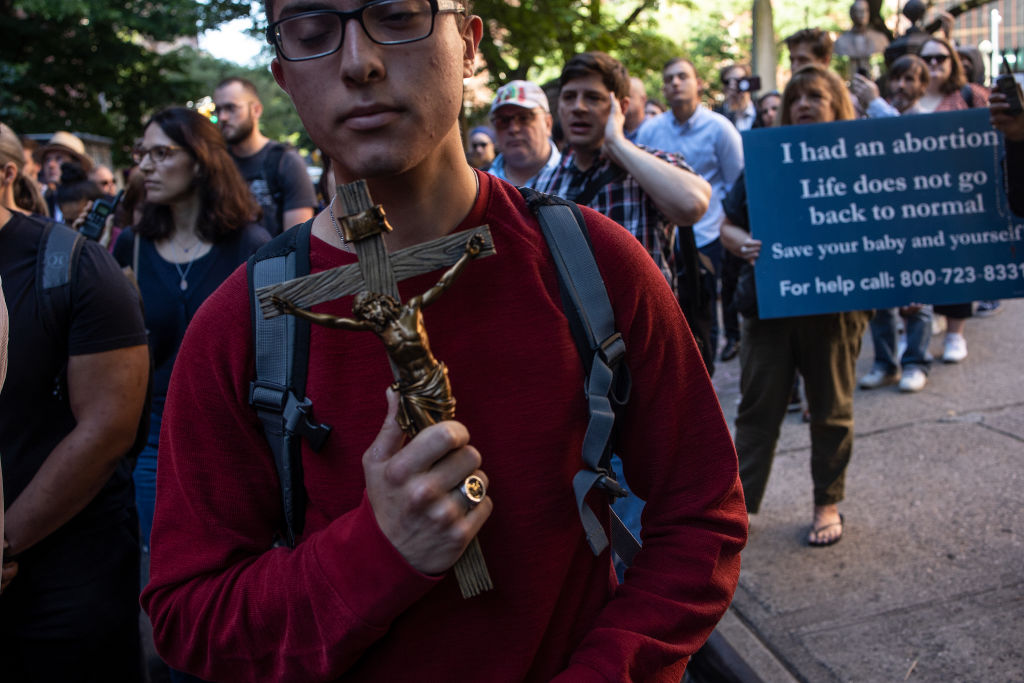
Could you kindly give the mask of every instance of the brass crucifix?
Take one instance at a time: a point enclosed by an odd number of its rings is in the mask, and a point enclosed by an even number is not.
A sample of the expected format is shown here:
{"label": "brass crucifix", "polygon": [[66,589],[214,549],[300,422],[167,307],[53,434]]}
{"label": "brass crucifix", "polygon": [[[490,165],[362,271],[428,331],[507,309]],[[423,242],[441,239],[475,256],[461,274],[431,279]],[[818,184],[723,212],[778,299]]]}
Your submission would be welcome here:
{"label": "brass crucifix", "polygon": [[[280,313],[291,314],[314,323],[338,329],[374,332],[383,341],[396,381],[394,387],[400,396],[399,425],[410,437],[437,421],[454,418],[455,404],[445,366],[431,354],[421,309],[436,300],[451,284],[470,260],[494,253],[489,230],[483,226],[398,252],[389,259],[382,233],[391,230],[381,207],[372,204],[364,180],[338,187],[338,198],[345,212],[340,221],[345,237],[355,247],[363,287],[353,303],[353,319],[314,313],[300,308],[350,293],[351,281],[339,295],[338,279],[354,280],[352,272],[341,274],[349,266],[263,288],[257,292],[265,318]],[[453,568],[464,598],[472,597],[493,587],[478,541],[475,537]],[[393,260],[398,262],[408,277],[446,265],[451,266],[433,287],[404,303],[399,300]],[[452,263],[453,247],[460,243],[464,247]],[[325,283],[335,285],[333,295],[326,296]]]}

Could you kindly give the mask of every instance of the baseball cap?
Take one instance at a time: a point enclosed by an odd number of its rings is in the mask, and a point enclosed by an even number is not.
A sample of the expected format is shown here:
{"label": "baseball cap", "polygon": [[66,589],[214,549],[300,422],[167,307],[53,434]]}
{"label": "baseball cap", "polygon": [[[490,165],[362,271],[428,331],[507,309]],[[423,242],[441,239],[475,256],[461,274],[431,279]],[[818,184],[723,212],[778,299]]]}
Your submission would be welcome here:
{"label": "baseball cap", "polygon": [[500,87],[489,111],[492,113],[501,106],[512,105],[527,109],[541,108],[545,113],[550,113],[547,96],[539,86],[531,82],[522,80],[514,80]]}

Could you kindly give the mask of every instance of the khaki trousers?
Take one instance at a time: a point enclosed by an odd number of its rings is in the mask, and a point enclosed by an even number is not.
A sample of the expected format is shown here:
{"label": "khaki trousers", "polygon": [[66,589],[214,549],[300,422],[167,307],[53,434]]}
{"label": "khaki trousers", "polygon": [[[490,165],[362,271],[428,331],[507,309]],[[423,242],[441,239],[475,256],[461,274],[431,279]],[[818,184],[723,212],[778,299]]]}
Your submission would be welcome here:
{"label": "khaki trousers", "polygon": [[854,433],[853,394],[856,383],[855,366],[870,313],[858,311],[832,314],[762,320],[745,318],[740,352],[742,397],[736,420],[736,444],[741,478],[748,512],[758,512],[768,479],[782,422],[787,410],[795,372],[799,371],[804,378],[806,398],[810,412],[811,466],[815,505],[834,504],[843,499],[845,470],[851,457]]}

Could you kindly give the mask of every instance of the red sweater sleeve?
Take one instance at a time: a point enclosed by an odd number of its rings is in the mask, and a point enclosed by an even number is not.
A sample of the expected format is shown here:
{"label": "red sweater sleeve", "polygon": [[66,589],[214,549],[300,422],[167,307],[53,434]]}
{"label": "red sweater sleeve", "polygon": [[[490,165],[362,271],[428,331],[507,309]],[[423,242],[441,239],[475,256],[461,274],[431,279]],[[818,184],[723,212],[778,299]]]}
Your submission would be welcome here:
{"label": "red sweater sleeve", "polygon": [[248,404],[248,382],[253,362],[248,341],[251,335],[244,266],[202,306],[186,335],[175,367],[162,427],[157,486],[161,499],[153,523],[151,581],[142,594],[142,604],[152,619],[158,651],[170,665],[215,680],[314,681],[336,678],[388,629],[390,623],[437,582],[410,567],[379,530],[367,500],[293,548],[272,549],[271,530],[281,528],[281,500],[271,454],[255,412]]}
{"label": "red sweater sleeve", "polygon": [[[557,681],[679,681],[688,658],[703,644],[730,604],[739,579],[740,552],[746,541],[747,521],[734,446],[710,380],[684,318],[668,285],[660,278],[644,277],[649,268],[642,254],[623,241],[622,231],[591,230],[594,248],[616,312],[616,322],[627,340],[627,358],[632,377],[632,391],[616,442],[629,486],[646,504],[643,514],[642,549],[620,585],[572,656],[570,665]],[[650,284],[637,288],[615,284],[646,281]],[[588,222],[604,222],[601,217],[588,212]]]}

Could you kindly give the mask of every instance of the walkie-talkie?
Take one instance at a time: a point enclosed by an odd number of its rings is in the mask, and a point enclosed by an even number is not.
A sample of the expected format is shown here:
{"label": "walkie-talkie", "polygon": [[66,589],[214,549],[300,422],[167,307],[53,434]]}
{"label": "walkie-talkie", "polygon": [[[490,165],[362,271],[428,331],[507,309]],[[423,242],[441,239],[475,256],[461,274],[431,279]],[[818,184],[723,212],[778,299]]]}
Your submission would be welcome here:
{"label": "walkie-talkie", "polygon": [[114,211],[122,197],[124,191],[120,190],[114,198],[99,198],[94,200],[87,216],[78,231],[87,238],[96,241],[99,239],[103,232],[107,218]]}

